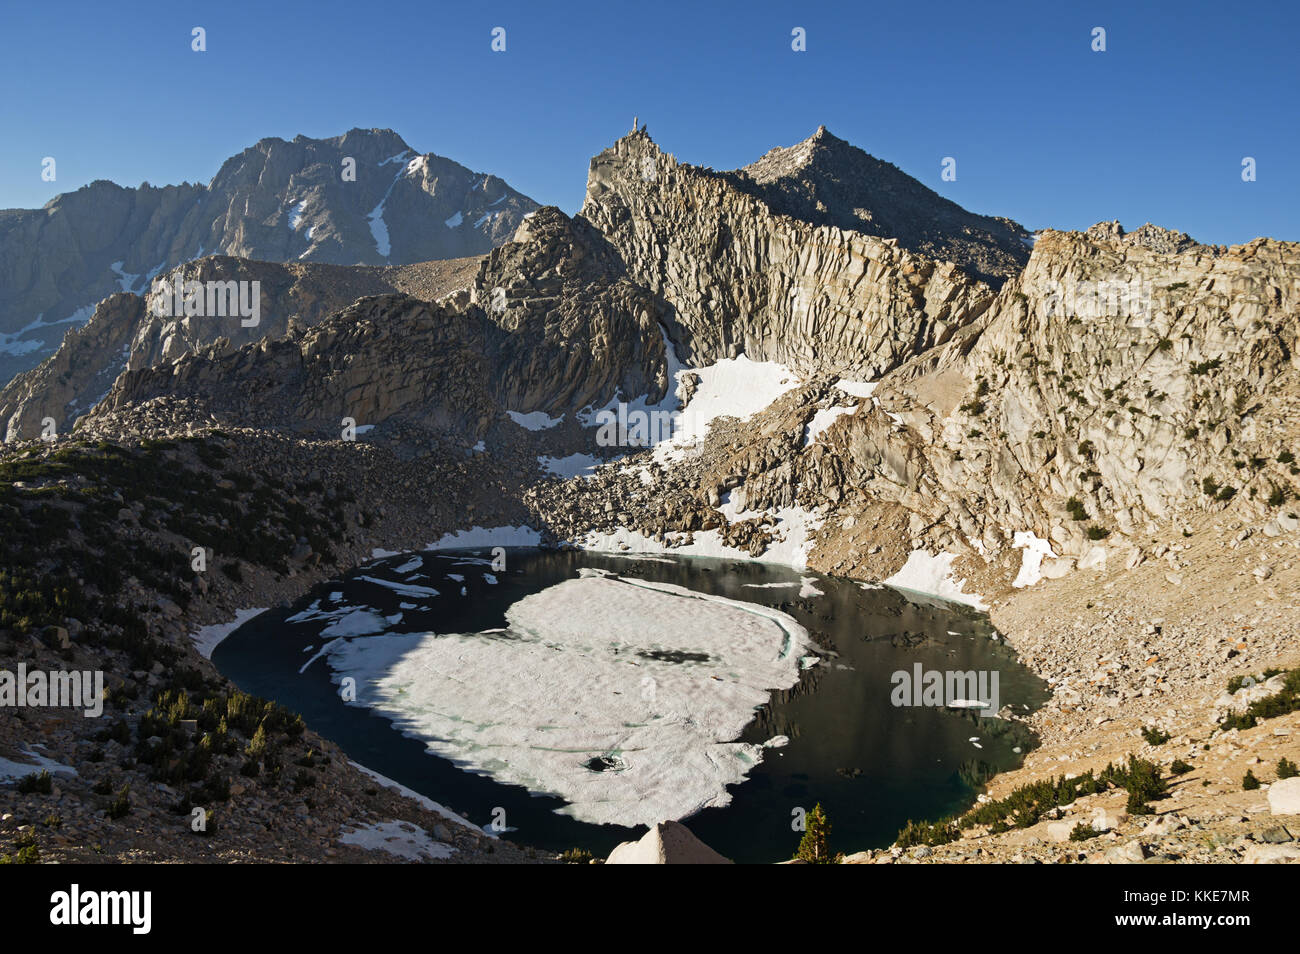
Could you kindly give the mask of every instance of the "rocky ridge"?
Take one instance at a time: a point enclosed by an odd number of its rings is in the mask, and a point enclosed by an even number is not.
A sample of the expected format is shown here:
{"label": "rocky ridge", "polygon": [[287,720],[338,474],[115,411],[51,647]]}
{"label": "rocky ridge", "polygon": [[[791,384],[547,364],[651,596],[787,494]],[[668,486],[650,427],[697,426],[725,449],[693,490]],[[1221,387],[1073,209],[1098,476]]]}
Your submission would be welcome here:
{"label": "rocky ridge", "polygon": [[226,161],[210,183],[131,189],[102,180],[55,198],[40,210],[7,210],[0,218],[0,381],[33,366],[53,349],[69,322],[79,325],[89,318],[95,303],[120,290],[143,295],[161,272],[210,253],[275,262],[312,262],[353,265],[396,265],[480,255],[507,240],[536,203],[491,174],[477,173],[433,153],[417,154],[392,130],[356,130],[328,139],[265,139]]}

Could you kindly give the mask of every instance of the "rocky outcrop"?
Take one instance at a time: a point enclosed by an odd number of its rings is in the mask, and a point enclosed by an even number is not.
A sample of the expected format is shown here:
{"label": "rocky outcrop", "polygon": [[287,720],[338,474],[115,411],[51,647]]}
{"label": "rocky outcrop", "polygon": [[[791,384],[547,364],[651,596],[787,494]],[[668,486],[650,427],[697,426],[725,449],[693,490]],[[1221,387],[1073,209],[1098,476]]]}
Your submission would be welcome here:
{"label": "rocky outcrop", "polygon": [[897,168],[836,137],[822,125],[812,137],[792,147],[773,149],[754,163],[732,174],[737,187],[763,200],[774,211],[816,225],[828,225],[866,235],[896,239],[901,247],[935,260],[956,263],[996,287],[1023,270],[1030,254],[1031,236],[1022,226],[1008,219],[974,214],[941,196]]}
{"label": "rocky outcrop", "polygon": [[283,337],[266,337],[235,349],[225,336],[205,347],[183,346],[180,357],[127,371],[102,404],[103,413],[111,414],[164,397],[188,402],[197,414],[228,423],[286,429],[323,436],[339,436],[343,417],[363,426],[384,424],[421,431],[434,441],[453,435],[458,447],[474,444],[510,411],[562,416],[616,395],[661,397],[667,387],[667,356],[659,306],[652,295],[627,279],[615,254],[590,226],[549,207],[530,218],[516,241],[484,258],[468,286],[435,303],[396,293],[364,298],[312,328],[294,324]]}
{"label": "rocky outcrop", "polygon": [[[638,130],[592,159],[582,214],[608,238],[637,282],[659,295],[673,308],[672,333],[683,359],[699,364],[743,353],[753,359],[778,361],[797,369],[831,371],[873,377],[940,343],[986,311],[995,291],[956,265],[909,252],[898,242],[819,221],[805,221],[770,206],[752,179],[689,166],[660,151],[647,134]],[[781,202],[779,209],[798,211],[797,202]]]}
{"label": "rocky outcrop", "polygon": [[32,370],[19,375],[0,392],[0,437],[8,441],[34,438],[42,432],[40,421],[52,417],[59,432],[71,430],[77,417],[90,409],[108,390],[120,372],[173,362],[184,354],[213,347],[218,355],[266,337],[281,337],[293,328],[309,328],[363,297],[401,292],[433,301],[469,284],[478,267],[478,259],[461,259],[395,267],[355,267],[302,263],[283,264],[209,255],[158,276],[171,288],[195,281],[204,286],[204,311],[207,283],[247,282],[250,302],[253,282],[258,282],[259,305],[256,325],[246,323],[237,313],[170,317],[171,307],[158,310],[155,294],[118,293],[100,303],[87,326],[70,332],[54,355]]}
{"label": "rocky outcrop", "polygon": [[[1113,549],[1184,506],[1218,508],[1238,494],[1262,504],[1300,491],[1289,459],[1286,396],[1297,382],[1295,344],[1300,325],[1300,245],[1264,239],[1229,249],[1207,247],[1150,226],[1129,235],[1111,225],[1084,233],[1044,232],[1024,274],[1004,288],[992,310],[969,337],[921,358],[882,381],[876,397],[897,418],[939,484],[936,495],[953,513],[970,512],[971,520],[958,519],[962,532],[989,547],[1006,544],[1012,529],[1032,530],[1077,559],[1099,546]],[[850,422],[846,434],[868,423]]]}
{"label": "rocky outcrop", "polygon": [[682,824],[671,820],[656,824],[637,842],[623,842],[612,851],[606,860],[605,864],[728,864],[732,863],[702,842]]}
{"label": "rocky outcrop", "polygon": [[91,318],[84,326],[69,331],[57,352],[36,368],[18,375],[0,393],[0,436],[5,441],[37,438],[49,432],[42,424],[48,418],[54,421],[54,433],[66,433],[78,415],[88,410],[108,391],[117,375],[125,368],[133,337],[145,314],[145,300],[129,293],[117,293],[100,302]]}
{"label": "rocky outcrop", "polygon": [[118,290],[144,294],[153,278],[168,268],[213,253],[267,261],[392,265],[480,255],[511,238],[521,219],[538,205],[494,176],[473,171],[432,153],[418,155],[392,130],[354,130],[333,139],[266,139],[226,161],[208,185],[124,188],[103,180],[55,198],[41,210],[16,210],[0,214],[0,381],[33,366],[53,349],[69,322],[79,324],[89,318],[94,304]]}

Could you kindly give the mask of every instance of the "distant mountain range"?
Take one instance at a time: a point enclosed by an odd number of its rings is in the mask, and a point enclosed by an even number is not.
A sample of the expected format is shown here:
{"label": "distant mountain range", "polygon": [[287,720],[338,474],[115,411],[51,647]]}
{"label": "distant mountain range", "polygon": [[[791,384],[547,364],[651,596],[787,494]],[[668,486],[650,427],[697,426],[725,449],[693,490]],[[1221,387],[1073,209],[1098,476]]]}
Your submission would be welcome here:
{"label": "distant mountain range", "polygon": [[66,331],[86,323],[98,302],[119,290],[143,294],[153,277],[184,262],[212,254],[275,262],[312,262],[352,265],[399,265],[482,254],[510,239],[523,217],[539,205],[494,175],[476,172],[433,153],[418,154],[391,130],[353,130],[332,139],[265,139],[226,161],[209,184],[127,188],[102,180],[55,198],[40,210],[0,210],[0,384],[51,354]]}

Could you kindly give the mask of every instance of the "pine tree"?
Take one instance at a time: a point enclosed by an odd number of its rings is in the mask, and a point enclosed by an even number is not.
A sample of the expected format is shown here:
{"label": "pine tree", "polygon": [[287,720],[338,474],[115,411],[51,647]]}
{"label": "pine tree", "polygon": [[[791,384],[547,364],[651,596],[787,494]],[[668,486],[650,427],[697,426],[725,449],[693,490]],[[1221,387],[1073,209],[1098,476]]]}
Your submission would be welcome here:
{"label": "pine tree", "polygon": [[819,802],[805,818],[805,831],[793,859],[812,864],[830,864],[839,862],[839,856],[831,854],[829,843],[831,825]]}

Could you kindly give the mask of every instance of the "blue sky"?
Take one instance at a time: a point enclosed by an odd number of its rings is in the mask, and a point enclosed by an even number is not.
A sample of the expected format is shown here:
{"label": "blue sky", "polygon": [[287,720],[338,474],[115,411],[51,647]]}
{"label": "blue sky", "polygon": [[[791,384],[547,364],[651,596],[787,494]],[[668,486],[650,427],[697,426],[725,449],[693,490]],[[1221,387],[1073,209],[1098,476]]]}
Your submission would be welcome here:
{"label": "blue sky", "polygon": [[[1031,227],[1079,228],[1117,217],[1130,229],[1148,220],[1187,231],[1199,240],[1229,244],[1265,234],[1300,241],[1299,5],[1291,3],[928,3],[610,2],[494,2],[105,3],[70,0],[56,4],[8,3],[0,18],[0,207],[34,207],[99,177],[130,185],[209,180],[224,159],[265,136],[330,136],[354,127],[393,127],[410,145],[503,177],[519,190],[573,213],[581,203],[588,159],[628,129],[637,114],[662,148],[698,165],[730,169],[809,136],[821,124],[976,212],[1009,216]],[[193,26],[207,29],[207,53],[189,49]],[[44,156],[57,158],[58,182],[40,180]],[[940,181],[941,160],[957,159],[957,182]],[[491,52],[491,29],[506,28],[506,52]],[[1091,51],[1091,30],[1107,29],[1107,52]],[[1257,159],[1257,182],[1240,179],[1244,156]],[[807,31],[807,52],[791,51],[791,29]]]}

